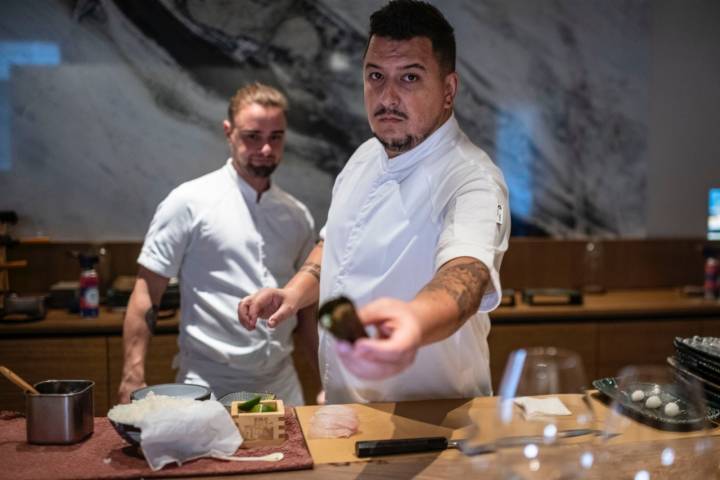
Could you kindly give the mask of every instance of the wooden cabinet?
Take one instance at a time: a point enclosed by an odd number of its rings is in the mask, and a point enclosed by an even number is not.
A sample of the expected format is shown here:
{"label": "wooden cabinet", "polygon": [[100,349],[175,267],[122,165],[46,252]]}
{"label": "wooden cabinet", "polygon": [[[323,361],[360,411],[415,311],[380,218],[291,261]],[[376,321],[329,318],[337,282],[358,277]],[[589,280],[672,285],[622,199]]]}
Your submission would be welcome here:
{"label": "wooden cabinet", "polygon": [[[31,384],[50,379],[83,379],[95,382],[94,390],[95,414],[102,415],[107,411],[109,386],[107,380],[107,341],[105,337],[95,337],[76,336],[56,338],[17,338],[0,340],[0,364],[6,365]],[[0,410],[10,410],[25,411],[25,400],[22,391],[3,377],[0,381]]]}
{"label": "wooden cabinet", "polygon": [[[659,290],[611,292],[605,295],[587,296],[583,306],[530,306],[520,303],[513,307],[502,307],[491,314],[492,327],[489,338],[490,358],[493,388],[497,391],[509,352],[519,348],[537,346],[553,346],[577,351],[581,355],[589,380],[615,375],[624,366],[632,364],[663,364],[674,351],[672,341],[677,336],[707,335],[720,337],[720,303],[683,298],[671,289]],[[52,310],[42,322],[0,324],[0,364],[4,364],[32,383],[48,379],[89,379],[95,382],[96,415],[104,415],[115,402],[122,369],[122,313],[104,312],[96,319],[85,319]],[[178,316],[158,323],[157,331],[151,342],[146,367],[147,380],[149,384],[174,382],[175,374],[171,367],[177,348]],[[320,388],[319,379],[310,367],[306,353],[296,337],[296,350],[293,357],[307,403],[314,403]],[[0,410],[24,410],[24,396],[17,387],[0,376]]]}
{"label": "wooden cabinet", "polygon": [[687,337],[695,335],[720,336],[720,304],[682,296],[677,291],[669,289],[612,291],[602,295],[587,295],[582,306],[530,306],[522,303],[518,295],[516,307],[502,307],[491,313],[492,326],[489,338],[493,389],[497,392],[509,353],[516,349],[534,346],[552,346],[573,350],[580,354],[589,380],[617,375],[622,368],[629,365],[650,364],[665,364],[667,357],[674,354],[673,340],[676,336]]}
{"label": "wooden cabinet", "polygon": [[637,319],[599,318],[589,321],[574,319],[561,321],[548,319],[542,322],[535,318],[532,323],[493,323],[489,339],[492,381],[493,387],[497,393],[509,353],[516,349],[537,346],[551,346],[572,350],[580,354],[589,381],[596,379],[617,375],[622,368],[629,365],[665,364],[667,357],[674,355],[673,338],[678,337],[687,337],[695,335],[720,336],[720,314],[716,318],[703,320],[668,318]]}
{"label": "wooden cabinet", "polygon": [[700,321],[687,319],[656,319],[637,321],[609,321],[598,324],[597,349],[597,368],[593,378],[601,378],[617,375],[624,366],[632,365],[665,364],[668,357],[674,354],[673,339],[678,336],[685,337],[702,334],[702,325]]}
{"label": "wooden cabinet", "polygon": [[490,353],[490,362],[493,390],[497,392],[509,354],[516,349],[530,347],[551,346],[576,351],[581,356],[586,372],[595,372],[597,331],[597,326],[593,324],[557,323],[547,323],[539,324],[534,322],[530,324],[493,324],[488,340]]}
{"label": "wooden cabinet", "polygon": [[[50,311],[46,319],[39,322],[0,324],[0,363],[7,366],[32,384],[49,379],[85,379],[95,382],[94,393],[95,415],[102,416],[116,403],[117,393],[122,367],[122,313],[102,311],[98,318],[83,318],[60,311]],[[177,350],[176,342],[178,321],[177,317],[158,323],[158,332],[152,339],[146,370],[149,382],[156,383],[173,382],[174,376],[170,364]],[[0,410],[10,410],[25,411],[25,400],[21,390],[0,376]]]}

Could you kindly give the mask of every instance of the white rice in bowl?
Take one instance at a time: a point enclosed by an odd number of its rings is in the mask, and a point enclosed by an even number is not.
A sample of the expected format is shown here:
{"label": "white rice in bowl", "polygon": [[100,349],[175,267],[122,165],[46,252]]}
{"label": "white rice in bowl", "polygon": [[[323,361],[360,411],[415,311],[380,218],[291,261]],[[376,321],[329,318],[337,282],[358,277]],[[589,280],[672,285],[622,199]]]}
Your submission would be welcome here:
{"label": "white rice in bowl", "polygon": [[189,398],[173,397],[162,395],[155,395],[152,391],[146,396],[139,400],[134,400],[128,404],[120,404],[113,407],[108,411],[107,417],[114,422],[139,427],[146,415],[159,410],[166,410],[183,408],[193,404],[195,400]]}

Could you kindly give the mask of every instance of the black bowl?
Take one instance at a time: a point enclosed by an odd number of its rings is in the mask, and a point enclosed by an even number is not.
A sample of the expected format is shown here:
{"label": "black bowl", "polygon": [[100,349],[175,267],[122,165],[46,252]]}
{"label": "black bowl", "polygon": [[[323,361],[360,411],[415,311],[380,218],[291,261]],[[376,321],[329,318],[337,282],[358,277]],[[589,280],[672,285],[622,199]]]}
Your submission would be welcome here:
{"label": "black bowl", "polygon": [[141,430],[138,428],[132,425],[115,422],[115,421],[108,419],[116,431],[120,436],[122,438],[130,444],[136,446],[140,446]]}

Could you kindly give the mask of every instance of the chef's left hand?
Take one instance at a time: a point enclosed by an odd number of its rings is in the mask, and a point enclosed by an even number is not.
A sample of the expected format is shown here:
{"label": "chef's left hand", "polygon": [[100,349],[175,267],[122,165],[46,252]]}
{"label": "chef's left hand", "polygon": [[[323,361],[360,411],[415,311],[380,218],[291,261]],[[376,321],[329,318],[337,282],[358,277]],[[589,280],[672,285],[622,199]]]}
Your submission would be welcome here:
{"label": "chef's left hand", "polygon": [[346,342],[338,341],[336,348],[337,353],[346,368],[357,377],[369,380],[380,380],[399,374],[411,365],[421,344],[421,330],[418,318],[409,303],[394,299],[386,298],[381,298],[365,306],[358,311],[358,316],[365,325],[375,325],[380,335],[376,338],[362,338],[351,344]]}

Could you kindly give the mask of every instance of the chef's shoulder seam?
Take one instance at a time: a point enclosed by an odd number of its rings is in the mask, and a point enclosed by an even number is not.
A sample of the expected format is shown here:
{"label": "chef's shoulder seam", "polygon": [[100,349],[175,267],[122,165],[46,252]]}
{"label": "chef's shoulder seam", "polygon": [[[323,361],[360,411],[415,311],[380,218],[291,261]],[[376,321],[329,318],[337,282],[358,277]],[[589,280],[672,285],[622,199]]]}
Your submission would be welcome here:
{"label": "chef's shoulder seam", "polygon": [[220,169],[197,178],[183,183],[176,189],[181,197],[185,202],[190,214],[191,224],[190,232],[195,231],[208,211],[218,208],[218,204],[225,200],[228,195],[234,194],[233,190],[236,185]]}

